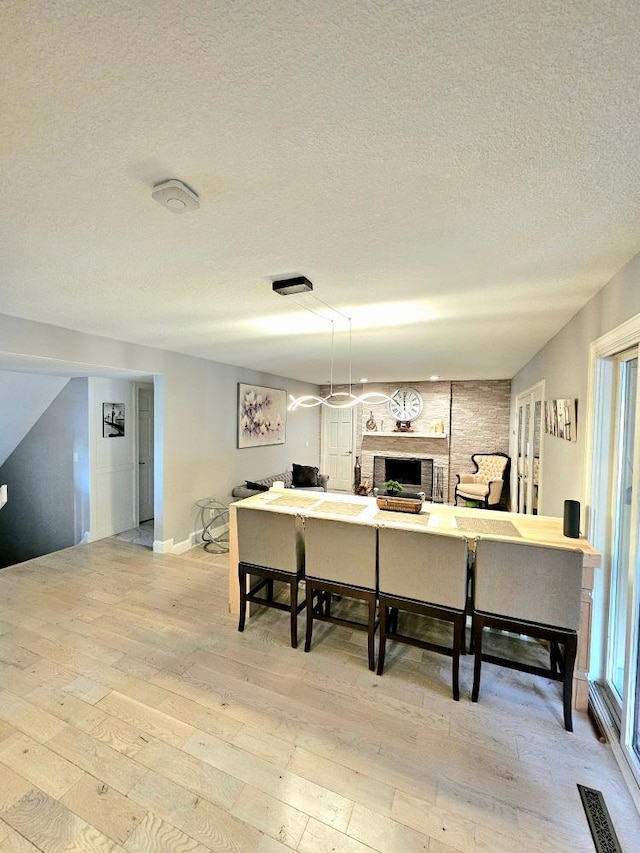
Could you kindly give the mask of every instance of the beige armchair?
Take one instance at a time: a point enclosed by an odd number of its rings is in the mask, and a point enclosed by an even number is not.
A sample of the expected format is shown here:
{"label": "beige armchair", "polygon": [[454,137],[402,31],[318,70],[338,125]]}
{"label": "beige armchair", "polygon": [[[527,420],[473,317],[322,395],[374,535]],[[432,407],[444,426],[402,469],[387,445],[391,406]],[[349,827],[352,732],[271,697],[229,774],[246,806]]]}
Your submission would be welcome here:
{"label": "beige armchair", "polygon": [[503,500],[504,483],[508,481],[510,457],[503,453],[497,452],[492,454],[482,453],[473,454],[471,458],[475,467],[474,473],[467,475],[456,474],[457,481],[454,494],[454,502],[457,506],[459,498],[464,501],[473,501],[485,508],[499,508]]}

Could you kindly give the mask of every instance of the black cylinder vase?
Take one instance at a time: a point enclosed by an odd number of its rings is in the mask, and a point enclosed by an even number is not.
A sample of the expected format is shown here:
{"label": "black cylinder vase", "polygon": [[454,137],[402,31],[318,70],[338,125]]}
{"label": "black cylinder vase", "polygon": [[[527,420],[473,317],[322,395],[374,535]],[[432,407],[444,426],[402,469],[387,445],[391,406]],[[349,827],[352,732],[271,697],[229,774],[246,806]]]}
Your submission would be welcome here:
{"label": "black cylinder vase", "polygon": [[573,500],[565,500],[564,505],[564,519],[563,532],[565,537],[575,538],[579,538],[580,534],[580,502]]}

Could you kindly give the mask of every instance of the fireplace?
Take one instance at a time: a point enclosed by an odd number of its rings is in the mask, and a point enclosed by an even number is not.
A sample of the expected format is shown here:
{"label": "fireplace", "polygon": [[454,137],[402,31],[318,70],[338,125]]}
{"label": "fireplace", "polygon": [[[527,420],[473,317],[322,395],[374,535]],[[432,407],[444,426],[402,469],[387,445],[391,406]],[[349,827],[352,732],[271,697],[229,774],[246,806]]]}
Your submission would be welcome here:
{"label": "fireplace", "polygon": [[398,481],[403,485],[420,487],[421,483],[421,459],[406,459],[402,458],[384,457],[385,481],[392,480]]}
{"label": "fireplace", "polygon": [[382,488],[384,482],[388,480],[396,480],[408,491],[423,491],[429,501],[433,496],[433,477],[434,469],[433,458],[409,458],[397,456],[374,456],[373,471],[373,487]]}

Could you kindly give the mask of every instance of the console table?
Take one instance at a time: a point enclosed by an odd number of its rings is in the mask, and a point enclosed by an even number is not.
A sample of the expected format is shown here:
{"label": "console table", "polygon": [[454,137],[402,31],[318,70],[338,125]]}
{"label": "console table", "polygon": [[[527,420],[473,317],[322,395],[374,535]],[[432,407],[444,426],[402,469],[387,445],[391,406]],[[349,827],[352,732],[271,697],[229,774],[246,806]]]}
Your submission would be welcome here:
{"label": "console table", "polygon": [[563,522],[560,518],[520,514],[432,503],[425,503],[420,514],[408,514],[378,510],[375,498],[341,494],[322,494],[300,490],[285,493],[273,491],[257,494],[229,506],[229,611],[239,615],[238,556],[236,506],[244,506],[300,515],[312,512],[369,525],[381,525],[412,529],[417,526],[440,532],[465,532],[470,539],[483,534],[508,539],[524,540],[543,545],[554,545],[581,549],[583,553],[582,605],[573,693],[574,707],[579,710],[587,710],[589,686],[588,679],[592,613],[591,593],[594,585],[594,573],[601,563],[601,556],[584,538],[573,539],[563,536]]}

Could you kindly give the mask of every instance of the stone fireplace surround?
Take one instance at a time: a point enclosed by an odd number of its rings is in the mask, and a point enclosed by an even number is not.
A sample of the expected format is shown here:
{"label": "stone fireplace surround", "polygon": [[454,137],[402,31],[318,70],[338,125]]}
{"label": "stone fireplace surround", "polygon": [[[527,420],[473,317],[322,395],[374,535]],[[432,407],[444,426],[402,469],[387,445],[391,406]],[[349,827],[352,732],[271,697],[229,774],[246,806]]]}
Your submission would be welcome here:
{"label": "stone fireplace surround", "polygon": [[[510,406],[510,380],[487,380],[431,381],[400,381],[392,383],[369,383],[367,390],[391,394],[401,385],[411,385],[422,394],[424,401],[423,413],[412,423],[415,433],[393,433],[395,422],[390,416],[386,406],[375,407],[372,412],[369,407],[358,406],[355,412],[356,422],[356,444],[353,457],[360,457],[361,480],[373,481],[373,456],[380,455],[433,459],[435,468],[442,468],[444,503],[452,503],[457,473],[472,473],[471,453],[480,452],[509,452]],[[443,421],[445,432],[442,438],[433,438],[431,432],[434,422]],[[377,430],[371,431],[366,430],[366,422],[371,415],[375,419]],[[348,390],[348,386],[342,386],[334,390]],[[329,393],[328,385],[322,392]]]}
{"label": "stone fireplace surround", "polygon": [[[436,439],[408,434],[400,434],[393,436],[378,434],[363,434],[360,463],[361,467],[361,481],[367,480],[374,486],[374,458],[379,457],[389,457],[399,459],[409,459],[432,460],[434,469],[439,468],[443,469],[443,481],[446,485],[448,478],[448,442],[446,438]],[[427,496],[427,500],[431,500],[432,482],[423,484],[422,490]],[[376,476],[375,485],[380,487],[384,481],[378,483]]]}
{"label": "stone fireplace surround", "polygon": [[[434,480],[433,474],[434,470],[433,459],[426,457],[406,457],[394,455],[374,455],[373,464],[373,487],[381,488],[383,483],[389,479],[395,480],[401,483],[407,491],[420,491],[424,492],[428,500],[432,499]],[[408,459],[416,463],[417,475],[416,480],[403,477],[401,473],[389,471],[391,462]]]}

